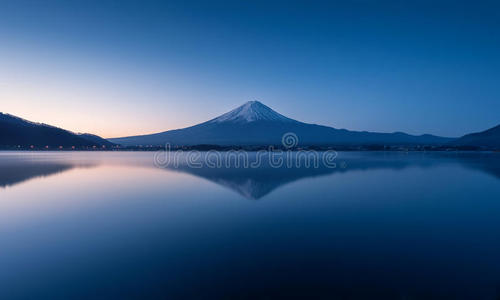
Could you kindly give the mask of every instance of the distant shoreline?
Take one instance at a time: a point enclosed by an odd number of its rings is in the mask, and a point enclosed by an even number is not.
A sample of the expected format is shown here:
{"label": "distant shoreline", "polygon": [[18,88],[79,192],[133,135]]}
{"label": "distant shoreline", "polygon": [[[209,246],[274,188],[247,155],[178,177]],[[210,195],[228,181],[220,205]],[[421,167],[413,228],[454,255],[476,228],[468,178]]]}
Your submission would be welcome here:
{"label": "distant shoreline", "polygon": [[[177,146],[169,148],[168,151],[174,152],[177,151],[218,151],[222,152],[235,151],[246,151],[250,152],[265,151],[332,151],[352,152],[356,151],[373,152],[447,152],[465,151],[474,152],[500,152],[500,149],[471,146],[426,146],[404,145],[393,145],[389,146],[379,145],[349,146],[336,146],[332,145],[324,146],[308,146],[289,148],[283,147],[282,145],[270,146],[230,146],[208,145],[196,145],[192,146]],[[165,151],[166,147],[152,146],[131,146],[127,147],[99,148],[71,148],[47,147],[39,148],[7,147],[0,147],[0,151],[13,151],[36,152],[146,152]]]}

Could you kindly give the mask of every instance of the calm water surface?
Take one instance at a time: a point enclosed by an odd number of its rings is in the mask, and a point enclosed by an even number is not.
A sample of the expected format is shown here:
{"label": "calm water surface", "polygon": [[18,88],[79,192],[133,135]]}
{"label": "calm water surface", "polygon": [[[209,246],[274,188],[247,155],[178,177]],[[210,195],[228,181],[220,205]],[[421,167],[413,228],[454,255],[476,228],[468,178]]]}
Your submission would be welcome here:
{"label": "calm water surface", "polygon": [[264,165],[256,169],[230,168],[159,168],[155,166],[152,153],[73,152],[0,152],[0,299],[273,299],[277,298],[338,299],[500,299],[500,153],[339,153],[337,168],[270,168]]}

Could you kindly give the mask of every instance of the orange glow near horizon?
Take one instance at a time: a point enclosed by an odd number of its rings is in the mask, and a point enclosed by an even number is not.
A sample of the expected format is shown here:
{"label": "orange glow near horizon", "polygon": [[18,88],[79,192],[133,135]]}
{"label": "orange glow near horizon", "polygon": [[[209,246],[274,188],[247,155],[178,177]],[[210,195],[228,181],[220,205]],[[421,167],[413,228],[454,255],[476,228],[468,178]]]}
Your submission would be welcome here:
{"label": "orange glow near horizon", "polygon": [[[89,61],[70,53],[57,55],[42,53],[31,53],[20,48],[7,51],[0,49],[0,62],[2,68],[0,75],[0,112],[10,114],[34,122],[43,123],[78,133],[89,133],[98,135],[104,138],[122,137],[155,133],[187,127],[214,117],[236,104],[225,106],[205,105],[204,109],[191,109],[192,101],[201,98],[198,94],[187,93],[186,83],[179,82],[177,73],[175,78],[165,74],[159,76],[127,66],[118,66],[110,62],[100,60]],[[1,57],[8,57],[11,59],[3,61]]]}

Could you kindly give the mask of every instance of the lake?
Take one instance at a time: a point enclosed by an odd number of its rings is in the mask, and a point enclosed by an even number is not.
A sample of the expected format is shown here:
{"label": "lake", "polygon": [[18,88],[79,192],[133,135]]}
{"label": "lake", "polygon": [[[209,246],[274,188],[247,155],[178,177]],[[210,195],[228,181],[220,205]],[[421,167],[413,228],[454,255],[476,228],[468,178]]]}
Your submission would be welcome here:
{"label": "lake", "polygon": [[158,154],[148,152],[0,152],[0,299],[289,299],[500,299],[500,153],[340,152],[335,156],[335,166],[315,165],[273,166],[265,159],[256,168],[237,165],[238,158],[227,165],[212,167],[205,164],[189,166],[184,155],[177,165],[158,164]]}

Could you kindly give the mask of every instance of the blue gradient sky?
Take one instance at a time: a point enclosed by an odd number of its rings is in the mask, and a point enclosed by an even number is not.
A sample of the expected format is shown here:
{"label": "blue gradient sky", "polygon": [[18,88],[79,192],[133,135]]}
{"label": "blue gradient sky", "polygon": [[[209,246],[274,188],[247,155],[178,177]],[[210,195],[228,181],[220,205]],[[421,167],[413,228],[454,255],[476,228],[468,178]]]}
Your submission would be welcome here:
{"label": "blue gradient sky", "polygon": [[500,123],[500,5],[498,1],[446,1],[353,1],[323,2],[213,1],[200,2],[100,1],[0,1],[0,111],[80,132],[89,132],[111,137],[150,133],[187,126],[213,118],[249,100],[259,100],[287,116],[303,121],[350,129],[388,132],[399,131],[455,136],[488,128]]}

